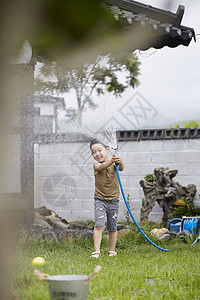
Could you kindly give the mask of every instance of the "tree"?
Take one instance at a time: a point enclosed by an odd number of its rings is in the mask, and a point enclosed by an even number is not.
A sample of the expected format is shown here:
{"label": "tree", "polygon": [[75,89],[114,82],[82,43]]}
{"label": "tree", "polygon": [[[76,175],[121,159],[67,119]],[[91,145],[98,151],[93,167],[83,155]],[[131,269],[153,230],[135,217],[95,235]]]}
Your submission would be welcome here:
{"label": "tree", "polygon": [[200,126],[200,122],[198,121],[192,120],[188,122],[183,122],[183,127],[186,128],[199,128]]}
{"label": "tree", "polygon": [[199,128],[200,126],[200,122],[198,121],[192,120],[188,122],[184,122],[180,124],[171,125],[168,127],[166,128]]}
{"label": "tree", "polygon": [[[35,81],[36,93],[43,94],[53,94],[68,93],[74,90],[76,97],[77,105],[77,109],[71,108],[66,108],[66,115],[72,120],[76,120],[81,127],[82,121],[82,115],[85,110],[89,108],[93,110],[96,106],[93,100],[94,94],[101,95],[106,92],[113,93],[116,97],[121,95],[128,87],[134,88],[139,85],[138,74],[139,76],[139,67],[140,63],[137,56],[133,53],[128,54],[122,54],[102,56],[98,56],[96,60],[92,63],[86,63],[80,68],[70,70],[58,62],[47,62],[42,65],[38,76]],[[52,80],[44,80],[44,78],[50,76],[51,76]]]}

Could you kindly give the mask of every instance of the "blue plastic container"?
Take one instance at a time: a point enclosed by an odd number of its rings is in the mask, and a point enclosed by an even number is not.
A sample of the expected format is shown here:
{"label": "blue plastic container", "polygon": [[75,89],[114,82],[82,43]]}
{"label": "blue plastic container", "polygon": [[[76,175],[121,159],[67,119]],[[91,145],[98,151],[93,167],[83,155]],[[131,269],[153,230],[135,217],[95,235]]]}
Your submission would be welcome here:
{"label": "blue plastic container", "polygon": [[179,222],[173,223],[170,224],[170,231],[173,232],[178,233],[180,230],[181,224],[180,220]]}
{"label": "blue plastic container", "polygon": [[167,225],[167,229],[172,232],[177,233],[179,232],[181,227],[181,223],[182,219],[177,218],[173,218],[175,219],[170,220]]}

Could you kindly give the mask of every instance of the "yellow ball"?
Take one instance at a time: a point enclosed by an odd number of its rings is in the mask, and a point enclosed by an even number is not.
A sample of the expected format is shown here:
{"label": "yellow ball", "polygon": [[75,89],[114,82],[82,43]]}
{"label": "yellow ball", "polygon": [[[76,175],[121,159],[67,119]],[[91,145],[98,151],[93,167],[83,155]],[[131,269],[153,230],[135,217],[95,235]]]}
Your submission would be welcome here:
{"label": "yellow ball", "polygon": [[40,266],[45,264],[46,263],[44,259],[45,258],[39,257],[35,257],[32,261],[32,265],[37,266],[39,266],[40,264]]}

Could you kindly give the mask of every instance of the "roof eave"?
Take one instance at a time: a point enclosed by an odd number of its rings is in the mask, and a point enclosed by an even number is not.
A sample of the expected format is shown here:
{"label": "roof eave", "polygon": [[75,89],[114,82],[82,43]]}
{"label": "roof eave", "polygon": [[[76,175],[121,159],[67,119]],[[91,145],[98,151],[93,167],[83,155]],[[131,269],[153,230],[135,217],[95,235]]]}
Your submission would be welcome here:
{"label": "roof eave", "polygon": [[[121,29],[121,33],[125,33],[123,39],[125,39],[128,48],[127,51],[134,51],[137,49],[142,50],[146,50],[152,47],[158,49],[162,48],[165,46],[172,48],[176,47],[180,45],[188,46],[193,38],[196,42],[194,29],[180,24],[184,13],[185,6],[179,5],[176,14],[166,11],[134,1],[124,0],[103,0],[107,7],[113,14],[120,25]],[[133,39],[135,43],[131,43]]]}

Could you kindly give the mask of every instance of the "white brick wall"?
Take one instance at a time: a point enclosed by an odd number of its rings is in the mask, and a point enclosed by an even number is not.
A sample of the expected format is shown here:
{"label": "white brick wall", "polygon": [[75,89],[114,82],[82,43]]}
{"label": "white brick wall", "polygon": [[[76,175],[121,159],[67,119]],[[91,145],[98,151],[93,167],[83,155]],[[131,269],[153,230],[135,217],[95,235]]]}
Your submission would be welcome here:
{"label": "white brick wall", "polygon": [[[55,210],[59,215],[67,219],[73,219],[80,218],[84,220],[93,220],[94,216],[93,209],[94,182],[93,169],[93,159],[90,153],[89,143],[78,143],[42,144],[35,146],[35,206],[44,205],[51,209]],[[125,168],[121,175],[122,184],[124,185],[125,194],[130,196],[132,209],[134,216],[138,222],[140,218],[140,211],[142,203],[143,192],[139,184],[146,174],[153,173],[154,168],[159,167],[168,167],[171,169],[178,169],[178,173],[174,180],[180,182],[183,186],[192,183],[196,184],[198,190],[195,199],[195,204],[200,204],[199,198],[200,190],[200,140],[178,139],[171,139],[169,140],[156,140],[134,141],[119,142],[119,152],[124,161]],[[161,221],[162,217],[162,209],[156,204],[149,216],[149,219],[155,221]],[[121,197],[119,220],[125,220],[125,216],[126,208]]]}

